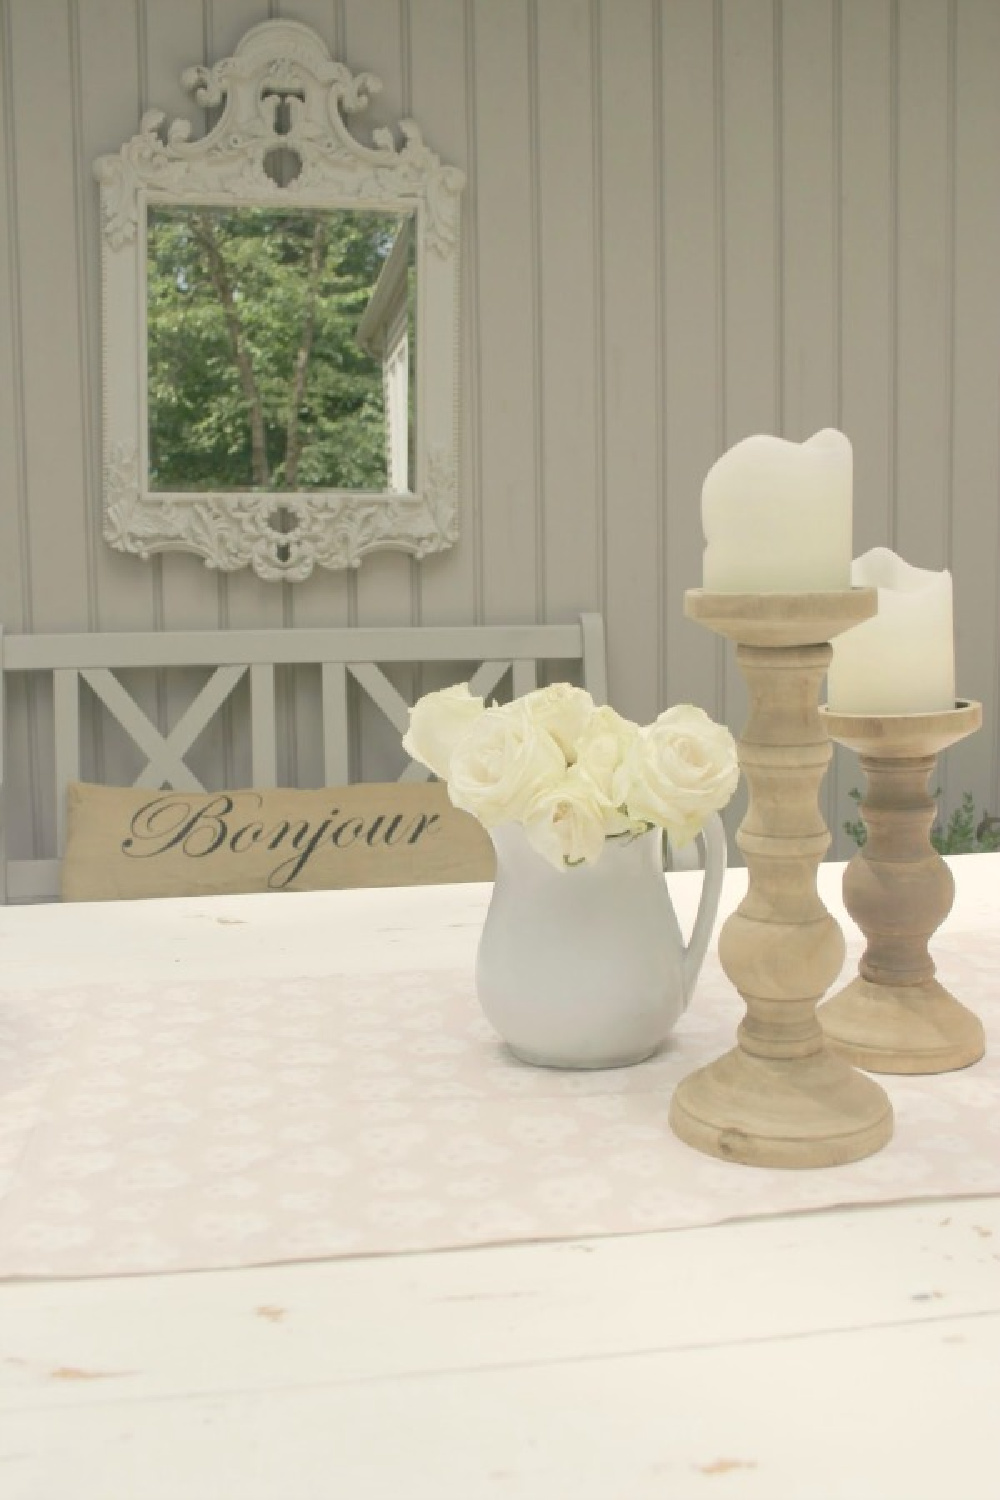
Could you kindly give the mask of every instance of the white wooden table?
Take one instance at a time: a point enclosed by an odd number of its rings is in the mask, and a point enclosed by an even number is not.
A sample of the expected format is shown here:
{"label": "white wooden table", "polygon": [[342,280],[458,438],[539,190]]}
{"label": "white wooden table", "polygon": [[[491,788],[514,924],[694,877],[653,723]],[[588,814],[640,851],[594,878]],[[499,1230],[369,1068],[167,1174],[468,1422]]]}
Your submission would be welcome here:
{"label": "white wooden table", "polygon": [[[692,1496],[816,1500],[994,1500],[1000,1493],[1000,1198],[964,1198],[775,1218],[667,1233],[188,1274],[0,1284],[0,1496],[7,1500],[474,1500],[480,1496],[620,1500]],[[236,973],[321,975],[333,944],[342,962],[391,972],[402,958],[451,967],[471,954],[487,897],[483,887],[448,888],[96,906],[8,908],[0,912],[0,974],[18,987],[171,975],[202,978]],[[954,860],[960,892],[951,921],[973,934],[1000,906],[1000,855]],[[825,901],[841,917],[838,866],[821,869]],[[679,911],[691,907],[694,876],[670,877]],[[726,909],[740,897],[742,871],[727,877]]]}

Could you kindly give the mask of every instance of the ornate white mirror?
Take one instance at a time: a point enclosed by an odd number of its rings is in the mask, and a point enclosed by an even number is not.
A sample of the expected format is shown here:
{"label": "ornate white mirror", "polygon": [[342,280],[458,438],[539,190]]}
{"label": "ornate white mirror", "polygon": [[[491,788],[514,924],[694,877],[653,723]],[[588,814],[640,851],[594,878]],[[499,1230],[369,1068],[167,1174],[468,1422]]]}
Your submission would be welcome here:
{"label": "ornate white mirror", "polygon": [[201,140],[181,118],[162,135],[163,113],[151,110],[119,153],[94,163],[101,191],[104,288],[104,535],[113,547],[145,558],[168,549],[200,554],[208,566],[228,571],[250,566],[263,579],[296,581],[324,568],[356,567],[369,551],[393,547],[421,557],[452,545],[457,535],[457,396],[459,208],[464,174],[438,160],[412,121],[374,131],[370,146],[354,138],[345,123],[382,87],[373,74],[352,75],[309,27],[276,20],[251,29],[226,61],[186,70],[181,83],[216,118]]}

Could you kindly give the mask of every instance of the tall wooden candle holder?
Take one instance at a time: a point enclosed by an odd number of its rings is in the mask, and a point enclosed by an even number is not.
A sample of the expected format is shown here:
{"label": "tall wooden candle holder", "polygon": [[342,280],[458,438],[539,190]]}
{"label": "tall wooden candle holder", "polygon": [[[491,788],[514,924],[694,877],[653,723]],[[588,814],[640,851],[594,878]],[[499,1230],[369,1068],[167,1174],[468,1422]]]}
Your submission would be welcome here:
{"label": "tall wooden candle holder", "polygon": [[720,1158],[761,1166],[816,1167],[850,1162],[879,1150],[892,1137],[892,1110],[884,1089],[827,1049],[815,1006],[841,970],[845,951],[843,933],[818,896],[815,873],[831,839],[818,804],[818,794],[832,751],[819,711],[819,688],[832,653],[830,638],[876,614],[876,589],[853,589],[830,593],[738,595],[687,591],[684,609],[690,618],[737,642],[737,660],[750,688],[750,713],[738,752],[749,787],[749,807],[736,838],[748,866],[748,895],[721,928],[719,961],[747,1004],[734,1049],[683,1080],[672,1098],[669,1123],[687,1144]]}
{"label": "tall wooden candle holder", "polygon": [[981,727],[982,711],[980,703],[964,700],[948,711],[883,716],[855,715],[824,709],[820,711],[831,738],[859,752],[868,787],[861,808],[869,839],[844,871],[844,903],[868,941],[856,978],[820,1008],[819,1016],[830,1047],[847,1060],[875,1072],[920,1074],[959,1069],[978,1060],[986,1051],[982,1022],[937,981],[927,943],[951,909],[954,897],[953,874],[929,841],[936,805],[927,788],[939,753]]}

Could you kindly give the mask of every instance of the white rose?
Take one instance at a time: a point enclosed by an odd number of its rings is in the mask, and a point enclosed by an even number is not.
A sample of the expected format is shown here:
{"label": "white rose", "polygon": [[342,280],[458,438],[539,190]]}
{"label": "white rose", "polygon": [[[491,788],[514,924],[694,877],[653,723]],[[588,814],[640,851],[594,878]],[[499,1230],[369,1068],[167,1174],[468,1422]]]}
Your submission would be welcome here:
{"label": "white rose", "polygon": [[667,829],[673,843],[679,847],[695,838],[711,812],[720,810],[729,801],[738,784],[739,772],[735,743],[728,729],[713,722],[703,710],[689,705],[679,705],[662,713],[653,724],[643,728],[627,751],[623,763],[614,776],[613,800],[626,806],[629,815]]}
{"label": "white rose", "polygon": [[609,706],[602,706],[594,711],[579,741],[577,752],[577,763],[591,778],[610,802],[613,798],[613,785],[614,773],[622,763],[631,744],[640,732],[637,724],[625,719]]}
{"label": "white rose", "polygon": [[594,864],[604,851],[606,801],[588,776],[571,767],[561,782],[536,796],[526,810],[523,819],[526,836],[534,848],[559,870],[582,863]]}
{"label": "white rose", "polygon": [[594,784],[600,793],[605,835],[610,836],[641,832],[647,825],[641,820],[630,818],[614,801],[614,777],[632,743],[640,734],[639,725],[624,718],[607,705],[595,710],[580,740],[576,765]]}
{"label": "white rose", "polygon": [[468,684],[464,683],[424,695],[409,711],[409,727],[402,740],[402,745],[407,754],[427,767],[440,778],[447,779],[454,746],[467,730],[484,712],[483,698],[470,695]]}
{"label": "white rose", "polygon": [[590,693],[562,681],[528,693],[519,700],[535,722],[552,736],[563,752],[567,763],[571,764],[576,760],[578,742],[595,710]]}
{"label": "white rose", "polygon": [[561,782],[566,774],[566,762],[558,743],[527,712],[520,699],[507,706],[487,708],[462,737],[452,755],[447,788],[453,805],[473,814],[487,829],[507,821],[520,821],[525,808],[542,792]]}

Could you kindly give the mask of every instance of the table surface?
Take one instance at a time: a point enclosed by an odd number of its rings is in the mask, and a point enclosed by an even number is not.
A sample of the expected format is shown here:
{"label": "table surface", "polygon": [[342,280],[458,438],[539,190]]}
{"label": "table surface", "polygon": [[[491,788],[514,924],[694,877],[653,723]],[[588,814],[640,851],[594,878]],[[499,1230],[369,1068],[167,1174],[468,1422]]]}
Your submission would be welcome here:
{"label": "table surface", "polygon": [[[1000,1449],[995,1414],[1000,1354],[1000,1198],[948,1198],[778,1217],[661,1233],[306,1263],[234,1271],[0,1284],[0,1492],[6,1500],[423,1500],[494,1496],[615,1500],[699,1496],[771,1500],[995,1500],[1000,1491]],[[331,957],[364,973],[471,963],[489,889],[471,886],[0,909],[0,945],[5,983],[24,989],[139,979],[323,975]],[[958,897],[947,928],[970,938],[995,922],[1000,896],[1000,855],[953,859]],[[849,927],[839,896],[841,866],[824,865],[819,882],[826,905]],[[694,909],[697,876],[669,877],[682,922]],[[721,916],[739,901],[746,873],[728,873]]]}

